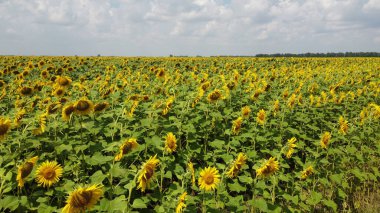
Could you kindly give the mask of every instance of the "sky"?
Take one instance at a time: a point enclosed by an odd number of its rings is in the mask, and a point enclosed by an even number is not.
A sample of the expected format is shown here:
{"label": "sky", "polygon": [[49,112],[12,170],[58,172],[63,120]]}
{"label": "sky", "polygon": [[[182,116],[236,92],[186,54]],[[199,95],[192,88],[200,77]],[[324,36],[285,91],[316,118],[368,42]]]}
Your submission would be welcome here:
{"label": "sky", "polygon": [[380,52],[380,0],[191,0],[0,0],[0,55],[89,55],[141,56],[196,55],[204,56],[217,55],[253,55],[261,53],[344,52]]}

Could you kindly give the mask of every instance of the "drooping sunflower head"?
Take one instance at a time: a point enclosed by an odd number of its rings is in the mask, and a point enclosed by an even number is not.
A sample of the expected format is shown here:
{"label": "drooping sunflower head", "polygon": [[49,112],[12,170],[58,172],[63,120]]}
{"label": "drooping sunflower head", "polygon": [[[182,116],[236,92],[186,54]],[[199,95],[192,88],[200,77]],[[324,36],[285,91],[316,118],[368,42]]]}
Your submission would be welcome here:
{"label": "drooping sunflower head", "polygon": [[4,139],[6,136],[6,135],[11,128],[11,123],[10,119],[2,117],[0,117],[0,140]]}
{"label": "drooping sunflower head", "polygon": [[290,138],[292,139],[288,139],[287,149],[286,156],[288,159],[291,158],[291,157],[294,152],[294,148],[295,148],[298,146],[294,143],[298,140],[294,137]]}
{"label": "drooping sunflower head", "polygon": [[215,90],[208,94],[207,98],[209,102],[215,102],[221,99],[222,99],[222,93],[219,89],[215,89]]}
{"label": "drooping sunflower head", "polygon": [[16,179],[18,183],[18,187],[22,188],[24,186],[25,180],[29,175],[32,171],[34,166],[38,159],[38,156],[36,156],[34,157],[29,159],[23,164],[18,167],[18,171]]}
{"label": "drooping sunflower head", "polygon": [[210,191],[215,189],[220,182],[220,178],[219,171],[214,167],[207,167],[200,172],[200,176],[198,180],[198,183],[201,190]]}
{"label": "drooping sunflower head", "polygon": [[241,109],[242,115],[244,118],[245,118],[249,117],[249,116],[251,112],[251,110],[249,106],[245,106]]}
{"label": "drooping sunflower head", "polygon": [[166,135],[165,144],[165,150],[169,153],[171,153],[175,151],[177,147],[177,143],[176,136],[171,132],[170,132]]}
{"label": "drooping sunflower head", "polygon": [[101,112],[105,110],[109,107],[109,103],[107,102],[103,102],[95,104],[94,108],[94,112],[97,113]]}
{"label": "drooping sunflower head", "polygon": [[256,177],[260,178],[264,178],[269,177],[273,174],[279,170],[279,162],[274,159],[276,158],[271,157],[270,159],[265,161],[264,163],[260,168],[256,169]]}
{"label": "drooping sunflower head", "polygon": [[137,139],[135,138],[130,138],[124,142],[120,147],[120,152],[115,157],[115,161],[120,161],[123,155],[124,155],[137,148],[138,146]]}
{"label": "drooping sunflower head", "polygon": [[339,126],[340,124],[339,131],[339,132],[345,135],[346,134],[347,134],[349,126],[348,125],[348,121],[343,118],[343,116],[340,116],[339,121]]}
{"label": "drooping sunflower head", "polygon": [[38,184],[43,186],[45,187],[49,187],[55,183],[57,183],[62,175],[63,171],[63,169],[60,164],[59,164],[55,161],[45,161],[37,168],[36,175],[36,180]]}
{"label": "drooping sunflower head", "polygon": [[64,121],[68,121],[70,120],[70,116],[74,113],[75,109],[75,108],[74,104],[70,103],[72,104],[68,104],[63,108],[62,113],[62,118]]}
{"label": "drooping sunflower head", "polygon": [[326,149],[330,141],[331,137],[331,133],[330,132],[326,132],[322,135],[320,143],[322,148]]}
{"label": "drooping sunflower head", "polygon": [[182,213],[184,209],[186,206],[185,202],[187,194],[187,192],[184,192],[179,198],[179,199],[176,209],[176,213]]}
{"label": "drooping sunflower head", "polygon": [[195,187],[195,172],[194,167],[192,162],[190,161],[187,165],[187,167],[189,171],[190,172],[192,177],[191,178],[193,187],[194,185]]}
{"label": "drooping sunflower head", "polygon": [[261,109],[257,114],[257,119],[256,119],[257,121],[260,125],[264,125],[265,124],[266,112],[263,110],[265,109]]}
{"label": "drooping sunflower head", "polygon": [[273,107],[274,115],[278,114],[276,113],[280,111],[280,104],[278,99],[276,100],[275,101],[273,105]]}
{"label": "drooping sunflower head", "polygon": [[77,213],[86,212],[86,210],[90,210],[100,199],[103,194],[102,186],[97,184],[87,187],[80,187],[76,189],[72,192],[70,193],[65,206],[62,211],[64,213]]}
{"label": "drooping sunflower head", "polygon": [[301,179],[304,180],[308,178],[308,177],[314,173],[314,170],[312,166],[310,164],[310,166],[306,168],[306,169],[301,172]]}
{"label": "drooping sunflower head", "polygon": [[245,165],[247,160],[247,156],[243,153],[239,153],[235,161],[234,161],[232,165],[226,174],[229,178],[231,178],[236,177],[239,172],[244,165]]}
{"label": "drooping sunflower head", "polygon": [[139,171],[138,180],[139,184],[137,188],[138,189],[140,189],[143,193],[145,190],[149,185],[149,183],[154,174],[156,168],[160,161],[157,159],[157,155],[154,156],[149,158],[149,160],[145,162],[142,166],[141,170]]}
{"label": "drooping sunflower head", "polygon": [[78,101],[74,104],[75,109],[75,113],[79,115],[86,115],[91,114],[94,110],[94,106],[93,102],[87,99],[82,99]]}
{"label": "drooping sunflower head", "polygon": [[243,121],[243,118],[242,117],[238,117],[237,119],[233,121],[232,132],[235,135],[239,134],[239,132],[240,132]]}
{"label": "drooping sunflower head", "polygon": [[46,113],[49,114],[53,114],[57,112],[61,107],[62,106],[60,102],[55,102],[51,103],[47,106]]}

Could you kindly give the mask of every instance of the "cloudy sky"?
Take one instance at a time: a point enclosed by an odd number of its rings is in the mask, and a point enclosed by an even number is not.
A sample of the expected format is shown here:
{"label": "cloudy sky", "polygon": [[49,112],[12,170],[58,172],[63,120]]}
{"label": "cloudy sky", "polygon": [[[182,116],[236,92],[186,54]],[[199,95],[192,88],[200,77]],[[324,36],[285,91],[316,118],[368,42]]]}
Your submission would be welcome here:
{"label": "cloudy sky", "polygon": [[289,52],[293,53],[310,52],[380,51],[380,0],[0,0],[0,54],[37,55],[94,55],[147,56],[188,55],[253,55],[259,53]]}

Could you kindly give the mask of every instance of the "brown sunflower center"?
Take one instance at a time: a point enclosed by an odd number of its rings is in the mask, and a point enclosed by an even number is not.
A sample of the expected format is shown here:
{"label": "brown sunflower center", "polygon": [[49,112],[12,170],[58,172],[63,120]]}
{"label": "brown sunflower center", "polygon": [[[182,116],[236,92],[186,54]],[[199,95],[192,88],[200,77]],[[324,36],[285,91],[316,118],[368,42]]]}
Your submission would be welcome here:
{"label": "brown sunflower center", "polygon": [[23,87],[21,90],[21,94],[26,95],[28,95],[32,93],[32,88],[28,87]]}
{"label": "brown sunflower center", "polygon": [[63,94],[63,90],[62,89],[58,89],[57,91],[56,89],[56,94],[59,96]]}
{"label": "brown sunflower center", "polygon": [[72,114],[75,110],[76,109],[72,106],[68,106],[70,107],[65,108],[64,112],[66,116],[67,115],[68,116]]}
{"label": "brown sunflower center", "polygon": [[0,124],[0,135],[5,135],[9,129],[9,125],[5,124]]}
{"label": "brown sunflower center", "polygon": [[211,174],[206,174],[204,178],[205,183],[208,185],[210,185],[214,183],[214,176]]}
{"label": "brown sunflower center", "polygon": [[125,154],[129,152],[132,148],[132,144],[130,143],[126,143],[125,145],[124,143],[123,150],[123,154]]}
{"label": "brown sunflower center", "polygon": [[154,169],[149,167],[147,167],[145,174],[146,179],[148,180],[152,177],[154,173]]}
{"label": "brown sunflower center", "polygon": [[84,191],[80,193],[76,193],[72,196],[71,203],[70,203],[73,207],[78,208],[84,208],[90,203],[92,196],[92,192],[90,191]]}
{"label": "brown sunflower center", "polygon": [[69,84],[69,80],[65,78],[59,78],[58,82],[61,86],[65,86]]}
{"label": "brown sunflower center", "polygon": [[83,100],[82,100],[78,101],[78,102],[76,106],[76,109],[80,111],[84,111],[88,109],[90,106],[88,102]]}
{"label": "brown sunflower center", "polygon": [[211,100],[218,100],[221,96],[222,95],[218,92],[216,91],[212,93],[210,97]]}
{"label": "brown sunflower center", "polygon": [[94,106],[94,110],[97,112],[101,111],[105,109],[107,105],[106,103],[99,103],[101,104],[97,104]]}
{"label": "brown sunflower center", "polygon": [[43,172],[42,176],[46,179],[49,180],[54,179],[56,177],[56,173],[54,169],[49,168],[44,171]]}

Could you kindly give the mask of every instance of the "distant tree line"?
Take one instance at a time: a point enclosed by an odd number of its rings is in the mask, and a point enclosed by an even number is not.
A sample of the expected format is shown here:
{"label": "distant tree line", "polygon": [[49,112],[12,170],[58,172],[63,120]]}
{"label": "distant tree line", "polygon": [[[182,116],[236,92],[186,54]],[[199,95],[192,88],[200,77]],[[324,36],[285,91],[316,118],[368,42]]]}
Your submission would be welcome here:
{"label": "distant tree line", "polygon": [[264,54],[256,54],[256,57],[380,57],[380,52],[348,52],[342,53],[344,52],[341,52],[337,53],[303,53],[299,54],[287,53]]}

